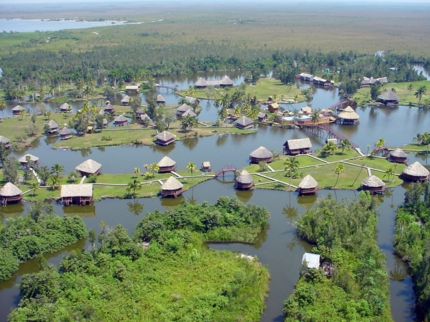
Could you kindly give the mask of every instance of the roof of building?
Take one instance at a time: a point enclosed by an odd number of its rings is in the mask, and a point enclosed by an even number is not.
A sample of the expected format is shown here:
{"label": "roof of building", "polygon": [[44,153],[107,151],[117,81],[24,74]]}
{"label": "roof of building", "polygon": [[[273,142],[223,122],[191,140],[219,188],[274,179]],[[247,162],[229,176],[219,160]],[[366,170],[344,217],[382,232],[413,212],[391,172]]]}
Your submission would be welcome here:
{"label": "roof of building", "polygon": [[262,112],[259,112],[258,114],[258,118],[263,118],[267,117],[267,114]]}
{"label": "roof of building", "polygon": [[127,87],[126,85],[126,90],[138,90],[140,86],[141,85],[128,85]]}
{"label": "roof of building", "polygon": [[158,162],[158,166],[161,167],[170,167],[176,165],[176,162],[167,156],[165,156]]}
{"label": "roof of building", "polygon": [[274,109],[278,109],[279,108],[279,104],[275,102],[268,105]]}
{"label": "roof of building", "polygon": [[0,196],[5,197],[10,197],[20,195],[22,194],[22,191],[16,186],[12,183],[10,182],[7,182],[0,190]]}
{"label": "roof of building", "polygon": [[412,176],[428,176],[430,173],[426,168],[417,161],[405,168],[402,172],[404,174]]}
{"label": "roof of building", "polygon": [[163,183],[162,187],[162,190],[177,190],[183,188],[183,184],[178,181],[175,177],[171,176]]}
{"label": "roof of building", "polygon": [[64,103],[60,106],[60,110],[70,110],[71,108],[69,104],[68,103]]}
{"label": "roof of building", "polygon": [[63,136],[66,135],[72,134],[72,131],[71,130],[66,127],[68,126],[64,126],[63,129],[62,128],[59,132],[59,134]]}
{"label": "roof of building", "polygon": [[311,253],[304,253],[303,257],[302,258],[302,264],[307,266],[309,268],[319,268],[320,264],[320,255]]}
{"label": "roof of building", "polygon": [[114,110],[114,106],[109,103],[105,105],[104,110]]}
{"label": "roof of building", "polygon": [[90,182],[90,184],[74,184],[62,185],[61,188],[61,196],[62,198],[67,197],[92,197],[93,193],[93,186]]}
{"label": "roof of building", "polygon": [[309,106],[304,106],[306,107],[302,107],[301,110],[302,112],[306,113],[310,113],[312,112],[312,108]]}
{"label": "roof of building", "polygon": [[175,139],[175,136],[171,133],[167,131],[164,131],[160,133],[155,136],[156,139],[163,141],[168,141],[172,139]]}
{"label": "roof of building", "polygon": [[190,109],[186,111],[182,114],[182,117],[191,116],[191,117],[195,117],[198,115],[191,109]]}
{"label": "roof of building", "polygon": [[308,173],[302,180],[298,186],[299,188],[306,189],[315,188],[318,186],[318,182],[310,175]]}
{"label": "roof of building", "polygon": [[195,86],[208,86],[208,82],[206,81],[207,80],[201,77],[200,76],[196,82],[195,81]]}
{"label": "roof of building", "polygon": [[378,100],[379,99],[387,101],[399,101],[399,98],[391,89],[387,89],[385,92],[378,96]]}
{"label": "roof of building", "polygon": [[260,147],[250,153],[250,157],[259,158],[264,158],[264,159],[273,157],[273,153],[266,148],[262,146],[260,146]]}
{"label": "roof of building", "polygon": [[10,143],[10,140],[7,138],[3,136],[0,136],[0,143],[6,144]]}
{"label": "roof of building", "polygon": [[121,100],[122,103],[128,103],[130,100],[130,96],[126,95],[127,96],[124,96]]}
{"label": "roof of building", "polygon": [[157,102],[165,102],[165,98],[160,94],[158,94],[157,97]]}
{"label": "roof of building", "polygon": [[176,109],[177,112],[183,113],[187,111],[188,110],[192,109],[192,107],[184,103],[185,104],[183,104]]}
{"label": "roof of building", "polygon": [[309,138],[304,138],[300,139],[295,139],[287,140],[288,147],[293,150],[296,149],[311,148],[312,146],[311,142]]}
{"label": "roof of building", "polygon": [[19,105],[15,106],[13,109],[12,107],[12,111],[20,111],[25,110],[24,107],[23,107]]}
{"label": "roof of building", "polygon": [[198,99],[190,96],[185,96],[185,97],[184,99],[191,104],[194,104],[197,100]]}
{"label": "roof of building", "polygon": [[116,117],[115,116],[114,123],[116,123],[128,122],[128,119],[122,115],[120,115]]}
{"label": "roof of building", "polygon": [[245,116],[242,116],[238,118],[235,122],[235,123],[243,126],[247,126],[251,124],[253,124],[254,121],[251,119]]}
{"label": "roof of building", "polygon": [[371,175],[363,180],[361,183],[362,186],[366,186],[372,188],[381,187],[385,186],[385,183],[379,178],[374,175]]}
{"label": "roof of building", "polygon": [[50,120],[48,123],[49,128],[52,129],[58,128],[58,125],[54,120]]}
{"label": "roof of building", "polygon": [[400,158],[407,158],[407,154],[402,150],[398,148],[396,148],[396,149],[389,152],[390,156]]}
{"label": "roof of building", "polygon": [[27,154],[18,159],[18,161],[22,163],[26,163],[27,161],[27,157],[30,157],[30,160],[34,162],[38,161],[39,159],[39,158],[31,154]]}
{"label": "roof of building", "polygon": [[79,171],[92,174],[96,173],[102,166],[101,164],[91,159],[89,159],[80,164],[75,168],[78,172]]}
{"label": "roof of building", "polygon": [[350,120],[355,120],[359,119],[359,115],[349,106],[347,106],[343,111],[338,114],[338,118]]}
{"label": "roof of building", "polygon": [[248,184],[253,183],[253,179],[252,177],[247,170],[243,170],[235,177],[236,182],[243,184]]}
{"label": "roof of building", "polygon": [[221,85],[229,85],[227,86],[233,85],[233,81],[226,75],[221,79],[220,84]]}
{"label": "roof of building", "polygon": [[203,167],[206,168],[210,168],[211,166],[209,161],[204,161],[202,164]]}

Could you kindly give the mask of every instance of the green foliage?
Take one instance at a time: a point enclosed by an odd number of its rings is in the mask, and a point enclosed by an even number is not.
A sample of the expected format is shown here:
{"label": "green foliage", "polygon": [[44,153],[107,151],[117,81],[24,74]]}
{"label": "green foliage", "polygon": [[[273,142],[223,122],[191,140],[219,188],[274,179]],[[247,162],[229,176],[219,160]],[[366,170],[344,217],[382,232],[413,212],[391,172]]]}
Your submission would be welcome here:
{"label": "green foliage", "polygon": [[284,304],[285,321],[320,321],[324,320],[337,321],[369,321],[377,319],[383,321],[391,321],[389,302],[388,278],[385,268],[385,259],[378,247],[375,240],[376,215],[377,201],[366,194],[361,194],[356,200],[351,202],[345,200],[340,203],[330,197],[323,199],[315,209],[304,214],[298,223],[298,235],[302,238],[315,245],[314,252],[320,253],[324,261],[333,264],[332,278],[329,279],[312,269],[299,280],[295,292]]}
{"label": "green foliage", "polygon": [[15,158],[13,157],[8,157],[4,159],[2,163],[3,167],[4,179],[6,182],[17,183],[18,177],[18,166]]}
{"label": "green foliage", "polygon": [[86,233],[84,221],[77,217],[60,217],[52,214],[52,207],[40,204],[35,204],[30,207],[29,212],[26,216],[22,217],[8,219],[0,231],[0,280],[4,280],[10,278],[17,269],[20,262],[26,261],[39,255],[40,254],[54,252],[85,237]]}

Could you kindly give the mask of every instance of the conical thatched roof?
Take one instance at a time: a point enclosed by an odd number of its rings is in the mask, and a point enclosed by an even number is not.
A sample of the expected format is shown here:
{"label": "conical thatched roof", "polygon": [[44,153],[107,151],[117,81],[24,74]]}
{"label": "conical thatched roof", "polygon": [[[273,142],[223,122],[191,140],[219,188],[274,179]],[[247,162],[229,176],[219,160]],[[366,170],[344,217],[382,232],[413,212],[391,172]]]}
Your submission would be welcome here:
{"label": "conical thatched roof", "polygon": [[378,100],[379,99],[386,101],[399,101],[399,97],[390,89],[386,89],[388,90],[382,94],[378,96]]}
{"label": "conical thatched roof", "polygon": [[164,131],[155,136],[155,138],[163,141],[168,141],[175,138],[175,136],[171,133],[167,131]]}
{"label": "conical thatched roof", "polygon": [[349,106],[343,110],[343,111],[339,113],[338,118],[349,120],[355,120],[359,119],[359,115]]}
{"label": "conical thatched roof", "polygon": [[208,86],[208,84],[206,80],[207,79],[205,79],[201,77],[200,76],[196,82],[195,81],[195,86],[202,87]]}
{"label": "conical thatched roof", "polygon": [[68,103],[64,103],[60,106],[60,110],[70,110],[70,105]]}
{"label": "conical thatched roof", "polygon": [[122,115],[120,115],[116,117],[115,116],[114,123],[116,123],[128,122],[128,119]]}
{"label": "conical thatched roof", "polygon": [[227,75],[223,77],[220,82],[220,85],[228,86],[232,86],[233,84],[233,82]]}
{"label": "conical thatched roof", "polygon": [[16,186],[10,182],[7,182],[0,190],[0,196],[5,197],[10,197],[20,195],[22,194],[22,191]]}
{"label": "conical thatched roof", "polygon": [[0,136],[0,143],[7,144],[11,143],[9,142],[11,141],[7,138],[3,136]]}
{"label": "conical thatched roof", "polygon": [[402,150],[398,148],[392,151],[390,151],[390,156],[400,158],[406,158],[407,156],[407,154]]}
{"label": "conical thatched roof", "polygon": [[243,126],[249,126],[247,125],[253,124],[254,121],[251,119],[245,116],[242,116],[236,120],[235,123]]}
{"label": "conical thatched roof", "polygon": [[91,159],[88,159],[76,167],[75,169],[82,172],[89,173],[93,174],[97,172],[102,166],[101,164]]}
{"label": "conical thatched roof", "polygon": [[269,158],[273,157],[273,153],[269,151],[269,150],[262,146],[261,146],[255,150],[254,151],[250,153],[250,157],[259,158]]}
{"label": "conical thatched roof", "polygon": [[385,186],[385,183],[379,178],[374,175],[372,175],[368,177],[361,182],[361,185],[364,186],[372,188],[382,187]]}
{"label": "conical thatched roof", "polygon": [[62,185],[61,188],[61,192],[60,194],[62,198],[73,197],[92,197],[93,193],[93,185],[91,184],[69,184],[67,185]]}
{"label": "conical thatched roof", "polygon": [[109,110],[114,110],[113,104],[112,106],[109,102],[108,105],[107,103],[104,109],[104,110],[111,111]]}
{"label": "conical thatched roof", "polygon": [[35,156],[30,154],[27,154],[18,159],[18,161],[22,163],[27,163],[27,156],[31,158],[29,159],[34,162],[36,162],[40,159],[39,158]]}
{"label": "conical thatched roof", "polygon": [[186,104],[183,104],[176,109],[177,113],[183,113],[187,111],[188,110],[192,109],[192,107]]}
{"label": "conical thatched roof", "polygon": [[25,110],[24,107],[23,107],[19,105],[15,106],[13,109],[12,107],[12,111],[20,111]]}
{"label": "conical thatched roof", "polygon": [[426,168],[417,161],[407,167],[402,171],[402,173],[410,176],[424,177],[429,175],[430,173]]}
{"label": "conical thatched roof", "polygon": [[318,182],[310,175],[306,175],[302,180],[298,186],[299,188],[306,189],[316,188],[318,186]]}
{"label": "conical thatched roof", "polygon": [[130,99],[131,98],[127,95],[125,97],[124,95],[124,99],[123,97],[121,101],[123,103],[129,103]]}
{"label": "conical thatched roof", "polygon": [[177,190],[183,188],[183,184],[178,181],[175,177],[171,176],[164,182],[162,186],[162,190]]}
{"label": "conical thatched roof", "polygon": [[248,184],[253,183],[253,179],[251,175],[246,170],[242,170],[236,178],[235,177],[236,182],[243,184]]}
{"label": "conical thatched roof", "polygon": [[158,162],[158,166],[161,167],[170,167],[176,165],[176,162],[167,156],[165,156]]}
{"label": "conical thatched roof", "polygon": [[50,120],[48,124],[49,128],[52,129],[58,128],[58,124],[53,120]]}
{"label": "conical thatched roof", "polygon": [[182,117],[191,116],[191,117],[195,117],[198,115],[192,110],[190,109],[186,111],[182,114]]}
{"label": "conical thatched roof", "polygon": [[60,130],[59,134],[64,136],[65,135],[73,134],[72,133],[72,131],[65,126],[62,130]]}
{"label": "conical thatched roof", "polygon": [[304,106],[306,107],[302,107],[301,110],[302,112],[306,113],[310,113],[312,112],[312,108],[309,106]]}
{"label": "conical thatched roof", "polygon": [[165,103],[165,98],[160,94],[158,94],[157,97],[157,102],[164,103]]}

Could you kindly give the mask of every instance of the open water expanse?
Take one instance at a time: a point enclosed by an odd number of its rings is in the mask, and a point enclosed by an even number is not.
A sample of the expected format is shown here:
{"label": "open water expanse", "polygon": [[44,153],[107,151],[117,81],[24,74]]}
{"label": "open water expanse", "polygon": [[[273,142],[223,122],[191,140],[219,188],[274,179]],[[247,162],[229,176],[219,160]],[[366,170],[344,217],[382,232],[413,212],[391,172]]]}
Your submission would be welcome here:
{"label": "open water expanse", "polygon": [[[291,294],[298,279],[303,252],[311,250],[311,246],[295,238],[295,229],[291,223],[307,210],[315,206],[317,200],[331,193],[336,200],[352,199],[357,195],[357,191],[319,191],[318,197],[298,197],[296,193],[260,190],[240,192],[233,189],[234,180],[233,175],[226,175],[224,181],[211,180],[201,184],[186,192],[180,199],[168,199],[104,200],[87,207],[64,207],[54,204],[55,210],[62,215],[78,215],[84,218],[88,229],[98,229],[101,219],[111,226],[122,224],[131,233],[138,222],[150,211],[170,209],[180,203],[183,198],[199,202],[215,202],[219,196],[237,196],[241,201],[267,207],[271,214],[268,226],[260,235],[255,245],[229,244],[215,244],[208,246],[215,249],[226,249],[258,256],[259,260],[268,267],[271,275],[270,290],[266,303],[267,307],[261,321],[282,321],[282,302]],[[104,173],[132,173],[134,167],[140,167],[144,164],[158,162],[165,154],[176,161],[179,168],[185,168],[187,163],[191,161],[197,165],[209,160],[215,171],[230,162],[238,168],[247,165],[249,153],[262,145],[269,149],[280,150],[287,139],[307,137],[307,133],[297,130],[260,126],[257,134],[245,135],[226,135],[184,140],[167,147],[128,146],[86,149],[81,151],[53,150],[51,146],[56,139],[41,138],[19,156],[29,152],[39,157],[41,165],[64,164],[66,174],[89,157],[103,164]],[[409,143],[417,133],[429,131],[430,112],[401,106],[395,108],[368,107],[355,109],[360,116],[360,124],[356,126],[331,125],[366,152],[368,144],[372,149],[378,138],[384,138],[388,146],[398,146]],[[393,253],[392,243],[396,208],[403,201],[404,187],[390,189],[382,196],[377,196],[381,202],[378,230],[378,244],[387,257],[387,268],[390,278],[391,308],[395,321],[413,321],[412,311],[413,299],[412,282],[405,265]],[[23,274],[37,271],[37,261],[30,261],[21,265],[19,271],[10,281],[0,282],[0,321],[5,321],[10,308],[18,304],[19,297],[16,285]],[[156,81],[161,84],[186,88],[194,83],[199,76],[210,78],[220,78],[226,73],[212,73],[180,77],[165,77]],[[340,101],[336,90],[316,89],[312,103],[312,108],[327,108]],[[0,218],[16,217],[24,213],[29,204],[1,207]],[[212,103],[203,99],[200,120],[216,121],[217,112]],[[69,247],[62,252],[47,256],[51,262],[58,263],[66,251],[87,247],[84,241]],[[169,90],[159,89],[169,104],[176,104],[179,98]],[[325,138],[310,136],[314,149],[323,147]],[[239,72],[226,72],[238,85],[243,79]],[[425,157],[410,155],[410,164],[416,160],[426,164]],[[135,202],[144,205],[142,213],[133,213]],[[9,114],[16,102],[9,102],[4,116]],[[307,103],[284,106],[288,109],[298,109]],[[77,110],[83,103],[72,103],[73,109]],[[59,104],[47,104],[54,112]],[[20,104],[33,110],[34,104]],[[119,103],[120,95],[114,103]],[[309,85],[300,84],[304,88]]]}

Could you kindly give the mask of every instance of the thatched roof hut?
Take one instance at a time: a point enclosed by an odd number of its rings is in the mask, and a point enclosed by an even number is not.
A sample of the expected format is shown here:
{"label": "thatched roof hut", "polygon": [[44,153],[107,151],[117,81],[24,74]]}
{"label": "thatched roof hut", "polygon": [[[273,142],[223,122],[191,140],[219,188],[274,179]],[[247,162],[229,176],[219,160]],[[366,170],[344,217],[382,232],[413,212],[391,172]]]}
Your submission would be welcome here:
{"label": "thatched roof hut", "polygon": [[305,154],[311,153],[312,144],[309,138],[304,138],[300,139],[296,139],[288,140],[284,143],[284,153],[292,155]]}
{"label": "thatched roof hut", "polygon": [[196,103],[199,104],[200,102],[200,100],[196,98],[190,96],[186,96],[184,97],[185,101],[186,101],[190,104],[192,104],[192,105]]}
{"label": "thatched roof hut", "polygon": [[220,86],[224,87],[225,86],[233,86],[233,81],[226,75],[221,79],[220,84]]}
{"label": "thatched roof hut", "polygon": [[197,81],[195,82],[194,86],[197,88],[206,88],[208,85],[208,83],[205,78],[199,77]]}
{"label": "thatched roof hut", "polygon": [[268,106],[268,108],[269,112],[274,113],[276,113],[279,109],[279,104],[275,102],[271,103]]}
{"label": "thatched roof hut", "polygon": [[161,195],[163,197],[173,197],[175,198],[183,193],[183,184],[178,181],[175,177],[171,176],[164,182],[161,188],[162,188]]}
{"label": "thatched roof hut", "polygon": [[72,131],[65,126],[62,130],[59,131],[60,139],[63,140],[69,139],[73,136]]}
{"label": "thatched roof hut", "polygon": [[26,165],[27,163],[27,157],[29,157],[32,162],[37,165],[39,160],[39,158],[31,154],[27,154],[25,155],[18,159],[18,160],[22,165]]}
{"label": "thatched roof hut", "polygon": [[378,193],[382,193],[385,189],[385,183],[379,178],[374,175],[371,175],[362,181],[361,184],[363,190],[367,190],[372,194]]}
{"label": "thatched roof hut", "polygon": [[212,169],[211,170],[211,165],[209,161],[204,161],[203,163],[202,161],[201,171],[211,171]]}
{"label": "thatched roof hut", "polygon": [[182,114],[182,117],[186,117],[189,116],[193,117],[197,117],[197,115],[194,111],[190,109],[191,110],[188,110]]}
{"label": "thatched roof hut", "polygon": [[164,156],[157,164],[159,167],[158,173],[164,173],[174,171],[176,168],[176,162],[167,156]]}
{"label": "thatched roof hut", "polygon": [[408,155],[402,150],[398,148],[397,149],[390,151],[388,158],[389,161],[393,162],[402,163],[406,163],[408,160]]}
{"label": "thatched roof hut", "polygon": [[0,196],[1,204],[5,206],[9,203],[17,203],[21,201],[22,199],[22,191],[16,186],[12,183],[8,181],[0,190]]}
{"label": "thatched roof hut", "polygon": [[91,203],[93,199],[93,184],[69,184],[67,185],[62,185],[61,188],[61,194],[60,192],[61,202],[66,206],[74,204],[83,205],[87,205]]}
{"label": "thatched roof hut", "polygon": [[387,89],[384,93],[378,96],[378,101],[382,102],[383,104],[390,105],[394,105],[398,104],[399,100],[399,98],[391,89]]}
{"label": "thatched roof hut", "polygon": [[170,144],[174,142],[175,140],[175,136],[171,133],[167,131],[163,131],[155,136],[155,143],[161,145],[165,146]]}
{"label": "thatched roof hut", "polygon": [[246,170],[242,170],[236,177],[235,180],[236,182],[235,187],[236,189],[245,190],[251,189],[253,186],[254,185],[252,176]]}
{"label": "thatched roof hut", "polygon": [[298,186],[298,191],[299,195],[315,195],[318,190],[318,182],[310,175],[306,175],[302,180]]}
{"label": "thatched roof hut", "polygon": [[176,114],[177,116],[181,116],[188,110],[192,110],[192,107],[186,104],[183,104],[176,109]]}
{"label": "thatched roof hut", "polygon": [[89,159],[78,165],[75,169],[83,176],[97,175],[101,173],[102,168],[101,164],[91,159]]}
{"label": "thatched roof hut", "polygon": [[48,129],[49,127],[48,133],[50,134],[58,132],[59,127],[58,126],[57,122],[53,121],[55,120],[50,120],[48,123]]}
{"label": "thatched roof hut", "polygon": [[422,165],[417,161],[407,167],[402,171],[401,178],[405,180],[406,181],[418,182],[422,182],[429,179],[428,178],[430,173],[429,170]]}
{"label": "thatched roof hut", "polygon": [[307,106],[303,107],[299,110],[302,112],[304,113],[302,114],[308,114],[312,113],[312,108],[310,106]]}
{"label": "thatched roof hut", "polygon": [[24,111],[25,110],[24,107],[23,107],[19,105],[15,106],[13,109],[12,107],[12,111],[13,115],[17,115],[21,113],[21,111]]}
{"label": "thatched roof hut", "polygon": [[63,103],[60,107],[60,111],[63,112],[69,112],[71,110],[71,106],[67,103]]}
{"label": "thatched roof hut", "polygon": [[104,111],[105,112],[112,114],[115,112],[114,106],[109,103],[111,102],[107,101],[105,106]]}
{"label": "thatched roof hut", "polygon": [[341,111],[338,115],[337,121],[339,124],[346,125],[351,125],[358,124],[359,115],[349,106],[346,107],[346,108]]}
{"label": "thatched roof hut", "polygon": [[265,121],[268,117],[268,115],[266,113],[260,112],[258,114],[258,119],[261,123],[261,121]]}
{"label": "thatched roof hut", "polygon": [[250,153],[250,161],[251,163],[255,163],[264,162],[269,163],[273,161],[273,153],[264,147],[262,146],[261,146],[258,148]]}
{"label": "thatched roof hut", "polygon": [[157,103],[160,104],[165,104],[166,102],[165,98],[160,94],[158,94],[157,97]]}
{"label": "thatched roof hut", "polygon": [[254,121],[251,119],[245,116],[240,116],[235,122],[236,127],[240,129],[246,129],[253,128],[254,126]]}
{"label": "thatched roof hut", "polygon": [[122,115],[118,115],[120,116],[115,117],[114,121],[114,125],[118,125],[120,126],[127,125],[128,123],[128,119]]}
{"label": "thatched roof hut", "polygon": [[5,147],[8,148],[11,146],[10,140],[7,138],[3,136],[0,136],[0,144],[4,144]]}
{"label": "thatched roof hut", "polygon": [[130,96],[126,95],[121,99],[121,105],[126,106],[128,106],[130,103]]}

